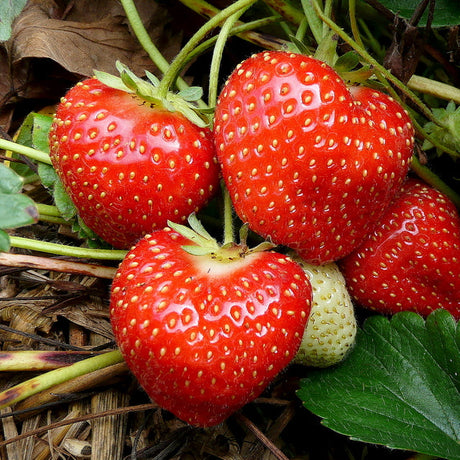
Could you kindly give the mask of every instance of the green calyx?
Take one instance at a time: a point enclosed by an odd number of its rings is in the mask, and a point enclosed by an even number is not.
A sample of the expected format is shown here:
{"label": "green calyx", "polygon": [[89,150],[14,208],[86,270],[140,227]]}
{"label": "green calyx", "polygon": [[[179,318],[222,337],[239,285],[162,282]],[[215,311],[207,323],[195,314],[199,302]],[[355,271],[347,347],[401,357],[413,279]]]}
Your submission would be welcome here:
{"label": "green calyx", "polygon": [[168,226],[173,230],[195,243],[195,245],[187,245],[181,246],[185,251],[194,256],[208,256],[217,261],[224,263],[228,263],[239,260],[251,254],[272,249],[276,246],[268,241],[263,242],[253,248],[248,248],[247,243],[248,229],[247,225],[243,225],[240,230],[240,244],[233,241],[229,241],[224,244],[219,244],[215,238],[211,236],[193,212],[188,219],[189,227],[168,221]]}
{"label": "green calyx", "polygon": [[141,78],[136,75],[125,65],[117,60],[116,67],[120,74],[120,77],[104,72],[95,70],[94,74],[97,79],[109,87],[133,94],[157,107],[162,108],[171,112],[178,112],[185,116],[189,121],[200,127],[207,127],[209,123],[202,110],[198,108],[196,103],[203,97],[203,89],[195,86],[184,89],[177,93],[168,91],[164,96],[160,90],[160,81],[156,76],[146,70],[145,73],[148,81]]}

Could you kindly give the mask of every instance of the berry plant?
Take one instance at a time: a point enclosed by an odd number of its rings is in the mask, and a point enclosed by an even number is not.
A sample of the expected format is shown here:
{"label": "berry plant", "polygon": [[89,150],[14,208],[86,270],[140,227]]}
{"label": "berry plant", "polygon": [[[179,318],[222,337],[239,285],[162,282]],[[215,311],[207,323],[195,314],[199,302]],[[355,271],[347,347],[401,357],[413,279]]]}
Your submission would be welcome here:
{"label": "berry plant", "polygon": [[209,3],[204,0],[92,2],[23,2],[0,5],[0,63],[12,84],[3,87],[0,129],[0,360],[1,458],[48,459],[57,458],[291,459],[311,458],[460,459],[460,166],[460,38],[460,8],[447,0],[410,0],[400,5],[388,0],[241,0]]}

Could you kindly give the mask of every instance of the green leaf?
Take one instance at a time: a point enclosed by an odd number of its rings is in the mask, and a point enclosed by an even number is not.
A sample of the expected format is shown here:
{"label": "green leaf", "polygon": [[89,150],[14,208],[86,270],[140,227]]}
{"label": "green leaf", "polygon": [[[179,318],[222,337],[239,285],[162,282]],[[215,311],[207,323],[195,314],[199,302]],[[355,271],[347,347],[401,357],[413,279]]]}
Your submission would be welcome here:
{"label": "green leaf", "polygon": [[[44,152],[49,152],[49,146],[48,135],[52,122],[53,118],[49,115],[34,112],[30,112],[26,117],[17,132],[15,140],[18,144],[37,149]],[[26,165],[21,163],[13,163],[11,167],[23,177],[30,177],[36,173]],[[20,158],[20,155],[13,153],[13,158]]]}
{"label": "green leaf", "polygon": [[45,164],[43,163],[39,163],[38,168],[38,172],[42,185],[50,189],[53,189],[58,178],[57,174],[54,168],[50,165]]}
{"label": "green leaf", "polygon": [[346,72],[350,71],[358,66],[360,62],[360,58],[358,54],[354,51],[350,51],[338,57],[335,63],[334,68],[338,73]]}
{"label": "green leaf", "polygon": [[194,87],[189,87],[179,92],[177,95],[182,98],[186,101],[190,102],[194,102],[197,101],[202,98],[203,94],[203,90],[201,87],[193,86]]}
{"label": "green leaf", "polygon": [[68,194],[67,194],[61,181],[57,180],[54,187],[54,199],[56,206],[64,219],[69,220],[77,214],[77,210],[74,204]]}
{"label": "green leaf", "polygon": [[298,395],[306,408],[324,419],[323,424],[338,432],[364,442],[385,445],[392,448],[410,450],[452,460],[460,460],[460,399],[459,382],[460,360],[460,328],[449,313],[444,310],[437,310],[428,317],[426,323],[418,314],[407,312],[398,313],[390,320],[378,315],[368,319],[358,334],[356,346],[346,361],[338,367],[313,372],[302,381]]}
{"label": "green leaf", "polygon": [[108,73],[102,71],[94,70],[94,75],[99,81],[112,88],[132,93],[133,91],[124,84],[121,78]]}
{"label": "green leaf", "polygon": [[8,252],[10,249],[10,240],[9,236],[5,231],[1,230],[0,231],[0,251],[4,252]]}
{"label": "green leaf", "polygon": [[21,194],[16,194],[0,193],[0,229],[10,229],[32,224],[38,221],[39,214],[34,202],[28,196]]}
{"label": "green leaf", "polygon": [[53,116],[38,113],[34,113],[33,116],[32,141],[32,147],[37,149],[41,151],[49,153],[49,137],[48,137],[51,126],[53,122]]}
{"label": "green leaf", "polygon": [[28,0],[22,0],[6,1],[4,0],[0,2],[0,42],[6,41],[10,39],[11,33],[11,26],[15,19],[21,12]]}
{"label": "green leaf", "polygon": [[0,163],[0,193],[5,194],[13,194],[18,193],[21,191],[23,184],[23,179],[15,172],[13,170],[2,163]]}
{"label": "green leaf", "polygon": [[[440,27],[455,26],[460,23],[460,3],[456,0],[436,0],[433,21],[431,27]],[[407,0],[403,1],[399,0],[380,0],[380,3],[385,6],[393,12],[406,19],[410,19],[421,0]],[[422,27],[426,26],[428,14],[426,10],[419,24]]]}

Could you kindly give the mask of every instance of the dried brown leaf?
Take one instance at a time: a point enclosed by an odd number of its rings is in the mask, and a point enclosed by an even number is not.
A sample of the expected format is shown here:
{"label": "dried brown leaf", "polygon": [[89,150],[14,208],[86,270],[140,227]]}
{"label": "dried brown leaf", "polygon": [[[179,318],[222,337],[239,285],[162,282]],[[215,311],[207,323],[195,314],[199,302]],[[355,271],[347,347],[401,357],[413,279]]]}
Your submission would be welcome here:
{"label": "dried brown leaf", "polygon": [[[71,11],[66,19],[57,19],[50,16],[52,10],[45,8],[38,2],[30,3],[15,22],[9,46],[11,61],[16,65],[26,58],[47,58],[53,60],[72,73],[84,76],[92,76],[95,69],[116,74],[115,61],[119,60],[127,64],[136,74],[142,74],[145,68],[155,72],[155,67],[126,25],[126,18],[119,9],[114,9],[113,2],[75,2],[75,11]],[[149,29],[154,40],[160,40],[166,26],[165,11],[155,3],[150,2],[147,20],[151,22]]]}

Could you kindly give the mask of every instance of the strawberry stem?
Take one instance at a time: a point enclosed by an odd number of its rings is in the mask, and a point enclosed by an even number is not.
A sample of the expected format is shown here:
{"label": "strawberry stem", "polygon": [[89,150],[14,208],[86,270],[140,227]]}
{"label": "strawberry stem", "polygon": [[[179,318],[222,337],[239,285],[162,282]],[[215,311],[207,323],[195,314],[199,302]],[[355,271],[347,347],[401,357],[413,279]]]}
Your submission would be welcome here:
{"label": "strawberry stem", "polygon": [[31,396],[54,386],[72,379],[123,361],[120,351],[116,350],[110,352],[101,354],[81,361],[66,367],[53,370],[28,380],[19,384],[0,393],[0,409],[10,406]]}
{"label": "strawberry stem", "polygon": [[246,5],[226,19],[218,35],[213,52],[210,70],[208,101],[208,105],[211,107],[215,107],[217,99],[219,83],[219,71],[225,45],[226,45],[228,38],[234,25],[240,17],[251,5]]}
{"label": "strawberry stem", "polygon": [[23,155],[29,158],[37,161],[43,163],[51,165],[51,160],[48,153],[41,151],[37,150],[33,148],[22,145],[15,142],[4,139],[0,139],[0,149],[9,150],[16,153]]}
{"label": "strawberry stem", "polygon": [[107,249],[101,249],[85,248],[35,240],[16,236],[10,236],[10,243],[13,247],[31,250],[53,254],[73,257],[94,259],[103,260],[122,260],[128,251],[123,250]]}
{"label": "strawberry stem", "polygon": [[187,57],[205,37],[209,33],[226,19],[246,6],[250,6],[258,0],[238,0],[217,14],[203,25],[190,39],[181,50],[173,61],[164,75],[159,87],[159,96],[165,98],[168,92],[173,85],[183,66],[187,59]]}
{"label": "strawberry stem", "polygon": [[[165,74],[169,68],[169,62],[164,57],[156,46],[152,41],[143,24],[133,0],[120,0],[128,20],[139,42],[150,58],[162,73]],[[178,88],[182,90],[188,88],[189,86],[183,79],[178,78],[176,83]]]}
{"label": "strawberry stem", "polygon": [[429,79],[428,78],[416,75],[412,75],[407,84],[410,89],[415,90],[422,93],[431,95],[448,101],[452,100],[458,104],[460,104],[460,89],[451,85],[446,84],[441,82]]}
{"label": "strawberry stem", "polygon": [[[266,49],[285,49],[288,47],[289,43],[282,39],[274,36],[267,37],[266,35],[250,30],[256,27],[257,20],[252,23],[254,26],[249,27],[250,23],[246,24],[239,22],[237,28],[235,28],[235,33],[240,38]],[[218,14],[221,10],[203,0],[180,0],[181,3],[190,9],[203,16],[209,18],[211,18]],[[279,21],[280,17],[278,16],[273,19],[275,21]],[[260,23],[257,27],[265,25]],[[216,40],[214,36],[211,40]],[[197,50],[200,47],[196,47]]]}
{"label": "strawberry stem", "polygon": [[233,210],[231,198],[228,190],[226,186],[222,183],[222,188],[224,208],[224,234],[223,245],[229,244],[235,241],[234,229],[233,220]]}
{"label": "strawberry stem", "polygon": [[70,224],[66,220],[62,218],[61,214],[56,206],[46,205],[47,204],[36,203],[36,206],[39,213],[39,219],[47,222],[61,224]]}
{"label": "strawberry stem", "polygon": [[435,121],[432,113],[424,103],[397,78],[393,75],[367,52],[367,51],[348,35],[343,30],[321,11],[316,2],[312,1],[316,12],[322,21],[328,25],[335,33],[347,43],[368,63],[373,66],[376,71],[382,75],[385,79],[391,83],[411,99],[419,108],[423,114],[431,121]]}
{"label": "strawberry stem", "polygon": [[356,14],[356,0],[349,0],[349,18],[352,34],[354,39],[359,46],[364,49],[365,48],[360,35],[359,28],[357,23]]}
{"label": "strawberry stem", "polygon": [[[245,39],[245,33],[257,28],[267,26],[277,22],[280,20],[280,16],[270,16],[265,18],[259,19],[246,23],[242,23],[232,28],[229,33],[230,36],[238,36],[243,39]],[[184,65],[203,53],[208,49],[215,45],[215,44],[219,36],[215,36],[199,44],[187,57]],[[278,50],[285,49],[286,45],[284,42],[279,42],[279,40],[275,38],[275,40],[267,40],[263,47],[267,49],[274,49]],[[208,105],[212,107],[211,103]]]}

